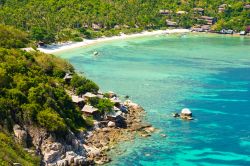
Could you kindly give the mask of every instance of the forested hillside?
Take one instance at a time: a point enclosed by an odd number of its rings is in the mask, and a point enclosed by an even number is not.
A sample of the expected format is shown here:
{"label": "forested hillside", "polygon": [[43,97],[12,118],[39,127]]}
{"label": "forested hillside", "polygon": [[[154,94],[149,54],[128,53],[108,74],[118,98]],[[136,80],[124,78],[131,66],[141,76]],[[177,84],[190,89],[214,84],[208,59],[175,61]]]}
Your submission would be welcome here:
{"label": "forested hillside", "polygon": [[[26,31],[31,35],[33,39],[48,42],[74,40],[79,41],[81,37],[91,38],[104,35],[107,36],[119,34],[120,31],[127,33],[145,29],[154,29],[166,27],[166,18],[176,22],[178,26],[188,28],[201,22],[197,19],[198,15],[194,13],[193,8],[203,8],[205,16],[215,17],[218,21],[213,27],[214,30],[221,30],[222,28],[238,30],[244,30],[250,23],[250,11],[247,5],[250,3],[250,0],[242,0],[238,1],[228,0],[220,0],[216,1],[212,0],[200,0],[196,1],[192,0],[121,0],[36,0],[26,0],[22,1],[18,0],[0,0],[0,23],[15,26]],[[159,14],[159,10],[169,10],[170,14]],[[223,11],[218,8],[222,5],[223,7]],[[175,13],[182,10],[182,13]]]}
{"label": "forested hillside", "polygon": [[50,133],[54,133],[60,138],[64,138],[64,135],[70,131],[76,132],[85,130],[89,124],[83,118],[79,108],[74,105],[70,97],[66,92],[65,89],[71,90],[74,87],[78,92],[80,94],[87,91],[91,92],[99,89],[97,85],[91,81],[81,76],[74,75],[74,81],[72,85],[66,83],[64,79],[65,74],[69,72],[73,74],[75,69],[66,61],[53,56],[34,51],[30,53],[18,49],[18,47],[24,47],[29,41],[26,33],[9,26],[0,25],[0,35],[1,39],[0,44],[0,165],[11,165],[16,162],[20,163],[23,165],[39,165],[39,158],[31,155],[23,150],[23,146],[32,149],[33,147],[31,140],[25,141],[25,145],[22,144],[18,145],[14,140],[13,128],[17,124],[20,126],[28,128],[32,126],[40,129],[44,129]]}

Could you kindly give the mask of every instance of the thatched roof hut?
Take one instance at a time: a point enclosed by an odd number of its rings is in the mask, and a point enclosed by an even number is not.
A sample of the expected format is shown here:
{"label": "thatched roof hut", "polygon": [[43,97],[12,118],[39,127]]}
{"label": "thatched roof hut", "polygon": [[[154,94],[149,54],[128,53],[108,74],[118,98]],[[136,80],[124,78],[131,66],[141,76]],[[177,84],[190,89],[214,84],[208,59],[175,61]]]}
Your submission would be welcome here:
{"label": "thatched roof hut", "polygon": [[177,25],[177,23],[173,21],[167,20],[166,21],[166,25],[172,27],[176,27]]}
{"label": "thatched roof hut", "polygon": [[199,14],[203,15],[204,13],[204,9],[202,8],[193,8],[193,10],[195,14]]}
{"label": "thatched roof hut", "polygon": [[98,109],[90,105],[85,105],[82,109],[81,111],[86,114],[92,115],[93,114],[99,111],[98,110]]}
{"label": "thatched roof hut", "polygon": [[74,95],[70,96],[72,97],[72,100],[73,102],[78,104],[79,103],[84,102],[84,99],[78,96]]}
{"label": "thatched roof hut", "polygon": [[177,11],[176,14],[181,15],[188,14],[188,12],[186,11]]}
{"label": "thatched roof hut", "polygon": [[159,14],[166,15],[170,15],[168,14],[172,13],[172,11],[163,9],[159,11]]}
{"label": "thatched roof hut", "polygon": [[84,94],[83,97],[87,99],[94,98],[98,96],[92,93],[88,92]]}

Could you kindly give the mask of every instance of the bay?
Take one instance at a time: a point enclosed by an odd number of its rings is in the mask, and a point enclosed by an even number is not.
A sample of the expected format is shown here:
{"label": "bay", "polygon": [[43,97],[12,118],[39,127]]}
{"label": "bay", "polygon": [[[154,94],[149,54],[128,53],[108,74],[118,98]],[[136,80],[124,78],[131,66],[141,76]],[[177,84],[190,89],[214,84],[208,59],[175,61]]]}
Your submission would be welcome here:
{"label": "bay", "polygon": [[[179,166],[237,166],[250,166],[250,38],[207,34],[174,34],[142,37],[123,40],[116,40],[76,49],[59,53],[57,55],[70,61],[79,72],[84,72],[87,77],[95,81],[103,91],[111,90],[123,96],[128,95],[131,99],[144,107],[147,113],[146,120],[160,130],[148,138],[137,138],[132,142],[125,142],[119,145],[118,150],[123,153],[111,152],[113,161],[107,165],[116,165],[123,166],[127,165],[146,166],[156,165]],[[171,116],[171,112],[178,112],[185,107],[190,108],[195,116],[193,121],[182,121]],[[95,51],[99,52],[99,56],[93,56]],[[167,138],[160,135],[166,134]]]}

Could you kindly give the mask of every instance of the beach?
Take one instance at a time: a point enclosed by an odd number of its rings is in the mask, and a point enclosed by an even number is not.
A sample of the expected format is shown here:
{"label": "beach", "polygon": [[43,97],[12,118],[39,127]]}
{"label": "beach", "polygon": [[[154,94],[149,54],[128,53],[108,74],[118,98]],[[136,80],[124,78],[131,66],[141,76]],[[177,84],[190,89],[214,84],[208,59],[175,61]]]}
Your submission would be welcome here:
{"label": "beach", "polygon": [[50,54],[63,51],[72,49],[86,46],[102,42],[116,40],[121,40],[129,38],[147,36],[164,34],[183,33],[185,33],[192,32],[188,29],[168,29],[166,30],[162,30],[148,31],[144,31],[140,33],[130,34],[122,34],[119,36],[105,37],[94,39],[85,39],[81,42],[70,42],[60,43],[48,45],[46,47],[42,47],[38,48],[39,51]]}

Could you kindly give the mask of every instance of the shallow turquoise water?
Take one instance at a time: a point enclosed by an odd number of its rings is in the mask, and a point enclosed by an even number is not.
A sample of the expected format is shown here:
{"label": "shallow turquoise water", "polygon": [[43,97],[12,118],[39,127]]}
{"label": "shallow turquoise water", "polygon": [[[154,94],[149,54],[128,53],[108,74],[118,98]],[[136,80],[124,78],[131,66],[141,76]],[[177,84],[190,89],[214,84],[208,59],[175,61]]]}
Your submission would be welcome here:
{"label": "shallow turquoise water", "polygon": [[[138,165],[149,166],[153,165],[193,166],[227,166],[237,165],[250,166],[250,38],[195,34],[186,35],[166,35],[136,38],[109,42],[72,50],[58,54],[63,58],[68,59],[78,71],[84,71],[87,76],[97,82],[103,90],[111,90],[123,95],[129,95],[131,99],[143,106],[147,112],[147,120],[159,129],[151,138],[138,138],[134,141],[121,144],[119,148],[124,153],[115,156],[114,161],[107,165]],[[190,108],[195,116],[195,120],[189,122],[171,118],[171,112],[178,112],[184,107]],[[98,51],[101,55],[97,57],[92,56],[94,51]],[[161,137],[160,134],[168,134],[166,138]]]}

